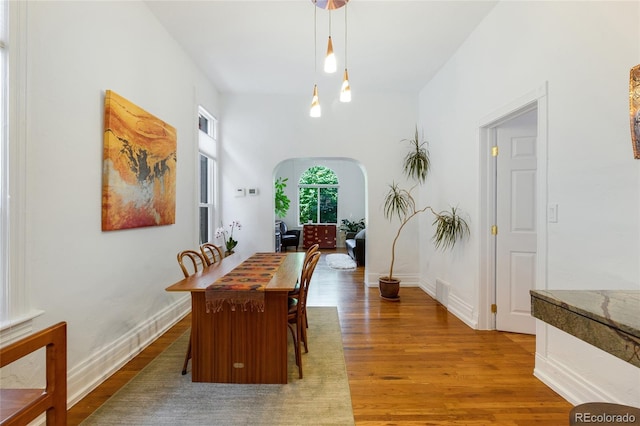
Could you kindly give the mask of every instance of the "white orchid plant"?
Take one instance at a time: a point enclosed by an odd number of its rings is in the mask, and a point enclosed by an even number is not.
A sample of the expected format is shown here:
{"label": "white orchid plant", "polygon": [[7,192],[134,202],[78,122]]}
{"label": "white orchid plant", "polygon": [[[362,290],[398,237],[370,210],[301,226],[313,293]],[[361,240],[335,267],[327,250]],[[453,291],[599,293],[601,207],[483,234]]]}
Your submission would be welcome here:
{"label": "white orchid plant", "polygon": [[233,235],[235,229],[241,230],[241,226],[240,222],[236,221],[232,221],[229,225],[229,229],[228,231],[221,225],[216,231],[215,237],[218,239],[222,238],[224,242],[225,246],[227,252],[232,252],[235,247],[237,246],[238,242],[237,240],[234,240]]}

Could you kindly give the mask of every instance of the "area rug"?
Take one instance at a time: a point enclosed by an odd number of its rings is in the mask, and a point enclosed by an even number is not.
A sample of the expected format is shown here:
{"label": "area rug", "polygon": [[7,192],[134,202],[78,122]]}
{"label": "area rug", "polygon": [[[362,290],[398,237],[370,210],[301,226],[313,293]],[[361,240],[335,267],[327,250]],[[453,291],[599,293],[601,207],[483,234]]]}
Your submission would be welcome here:
{"label": "area rug", "polygon": [[333,254],[328,254],[325,258],[326,262],[330,268],[335,269],[357,269],[357,264],[349,255],[341,253],[335,253]]}
{"label": "area rug", "polygon": [[288,385],[246,385],[203,383],[192,383],[190,373],[184,376],[180,374],[189,332],[182,336],[81,424],[84,425],[295,425],[353,425],[354,421],[337,309],[333,307],[308,307],[309,325],[308,333],[309,353],[303,353],[303,380],[299,378],[289,335]]}

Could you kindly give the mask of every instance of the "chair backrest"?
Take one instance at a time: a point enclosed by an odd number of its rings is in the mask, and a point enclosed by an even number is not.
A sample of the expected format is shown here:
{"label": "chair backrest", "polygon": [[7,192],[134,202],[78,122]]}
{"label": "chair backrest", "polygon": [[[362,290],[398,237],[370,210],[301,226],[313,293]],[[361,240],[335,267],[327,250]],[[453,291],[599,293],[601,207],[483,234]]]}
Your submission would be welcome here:
{"label": "chair backrest", "polygon": [[298,314],[305,310],[306,306],[306,302],[309,285],[314,271],[319,259],[320,259],[321,253],[317,251],[313,252],[304,263],[303,268],[301,275],[300,282],[300,291],[298,299]]}
{"label": "chair backrest", "polygon": [[280,221],[280,231],[282,235],[286,234],[287,230],[288,232],[288,228],[287,225],[283,222],[285,221]]}
{"label": "chair backrest", "polygon": [[217,246],[211,243],[205,243],[200,246],[200,249],[205,261],[206,265],[209,266],[217,262],[222,260],[223,256],[222,250]]}
{"label": "chair backrest", "polygon": [[[177,259],[185,278],[199,271],[200,268],[203,268],[207,265],[201,253],[193,250],[185,250],[177,254]],[[191,259],[193,272],[190,273],[186,265],[185,267],[184,261],[185,257]]]}
{"label": "chair backrest", "polygon": [[[303,273],[305,269],[307,264],[310,260],[312,256],[312,254],[318,252],[319,248],[319,244],[317,243],[311,246],[307,249],[303,263]],[[295,288],[290,294],[298,295],[297,294],[299,293],[300,285],[301,280],[297,280]]]}
{"label": "chair backrest", "polygon": [[305,256],[305,262],[307,262],[307,261],[313,253],[317,252],[319,248],[319,244],[317,243],[315,244],[314,244],[307,249]]}

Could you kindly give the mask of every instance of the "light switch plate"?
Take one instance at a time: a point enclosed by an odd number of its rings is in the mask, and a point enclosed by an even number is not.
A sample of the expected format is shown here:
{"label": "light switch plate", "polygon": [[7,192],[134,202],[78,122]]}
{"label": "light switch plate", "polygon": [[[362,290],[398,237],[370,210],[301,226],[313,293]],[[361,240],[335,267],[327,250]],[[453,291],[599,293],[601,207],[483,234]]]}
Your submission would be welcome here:
{"label": "light switch plate", "polygon": [[547,216],[547,221],[550,223],[557,223],[558,221],[558,204],[556,203],[552,203],[548,205]]}

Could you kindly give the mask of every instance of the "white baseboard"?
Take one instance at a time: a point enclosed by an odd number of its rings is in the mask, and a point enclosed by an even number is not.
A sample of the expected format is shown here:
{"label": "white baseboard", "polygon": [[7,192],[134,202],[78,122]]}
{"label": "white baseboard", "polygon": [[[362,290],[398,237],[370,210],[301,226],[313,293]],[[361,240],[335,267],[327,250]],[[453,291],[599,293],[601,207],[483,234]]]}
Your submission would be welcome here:
{"label": "white baseboard", "polygon": [[95,351],[83,362],[69,370],[67,378],[68,388],[67,406],[71,407],[93,390],[180,320],[186,316],[191,310],[191,297],[186,295],[145,321],[117,340],[106,346]]}
{"label": "white baseboard", "polygon": [[[422,290],[434,299],[437,300],[436,290],[436,286],[428,282],[422,281],[419,286]],[[447,307],[446,304],[445,307]]]}
{"label": "white baseboard", "polygon": [[[447,283],[436,278],[436,285],[432,285],[429,283],[424,281],[418,286],[424,291],[444,306],[450,312],[470,327],[474,329],[478,329],[478,322],[474,315],[474,310],[472,306],[465,302],[454,294],[449,292],[451,286]],[[441,294],[444,288],[446,288],[446,298]]]}
{"label": "white baseboard", "polygon": [[435,299],[444,306],[448,308],[449,304],[449,297],[450,287],[449,283],[439,279],[436,279],[435,294]]}
{"label": "white baseboard", "polygon": [[478,323],[477,318],[474,317],[474,311],[473,306],[467,303],[458,297],[454,294],[449,294],[449,303],[448,310],[466,324],[473,329],[478,329]]}
{"label": "white baseboard", "polygon": [[607,395],[599,389],[598,385],[593,383],[589,383],[584,377],[579,375],[566,365],[553,359],[536,354],[535,361],[534,376],[536,377],[573,405],[577,405],[588,402],[606,401],[617,402],[611,395]]}

